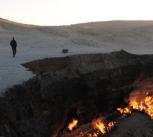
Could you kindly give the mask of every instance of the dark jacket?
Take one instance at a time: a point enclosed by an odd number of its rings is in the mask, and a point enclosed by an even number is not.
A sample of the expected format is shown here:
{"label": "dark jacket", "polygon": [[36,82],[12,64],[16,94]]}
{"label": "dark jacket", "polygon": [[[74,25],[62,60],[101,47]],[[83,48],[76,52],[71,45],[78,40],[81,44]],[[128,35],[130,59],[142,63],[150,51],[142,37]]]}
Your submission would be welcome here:
{"label": "dark jacket", "polygon": [[14,39],[12,40],[11,40],[10,44],[12,48],[16,48],[17,47],[17,43]]}

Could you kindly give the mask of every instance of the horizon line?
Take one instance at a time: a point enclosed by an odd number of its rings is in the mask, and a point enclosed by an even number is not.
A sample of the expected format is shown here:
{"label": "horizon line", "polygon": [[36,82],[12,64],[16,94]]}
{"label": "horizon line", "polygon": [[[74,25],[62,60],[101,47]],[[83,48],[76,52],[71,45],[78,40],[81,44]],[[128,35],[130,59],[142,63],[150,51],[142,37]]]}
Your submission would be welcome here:
{"label": "horizon line", "polygon": [[140,22],[144,21],[142,22],[153,22],[153,19],[149,20],[150,19],[133,19],[135,20],[131,19],[132,20],[128,19],[118,19],[114,20],[116,19],[108,20],[101,20],[97,21],[99,20],[95,21],[86,21],[74,23],[66,24],[61,25],[63,24],[61,24],[57,25],[59,24],[55,25],[46,25],[36,24],[21,22],[16,20],[10,19],[8,19],[0,17],[0,21],[12,22],[13,23],[22,25],[40,27],[49,27],[64,26],[70,26],[82,24],[93,23],[104,22],[102,23],[111,22],[118,22],[116,21],[121,22],[125,22],[123,21],[128,22],[136,22],[136,21]]}

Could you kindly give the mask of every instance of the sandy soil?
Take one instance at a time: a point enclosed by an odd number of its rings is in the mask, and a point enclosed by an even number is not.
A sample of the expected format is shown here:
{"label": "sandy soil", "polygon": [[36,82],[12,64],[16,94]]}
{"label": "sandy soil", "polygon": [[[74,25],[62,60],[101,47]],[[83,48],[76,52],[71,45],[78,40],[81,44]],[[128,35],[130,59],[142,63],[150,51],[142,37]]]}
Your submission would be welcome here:
{"label": "sandy soil", "polygon": [[[2,19],[0,19],[0,86],[0,90],[2,91],[6,88],[18,83],[20,83],[32,77],[32,73],[25,70],[20,64],[33,60],[38,59],[49,57],[62,56],[85,53],[99,53],[110,52],[116,50],[124,49],[130,52],[140,54],[149,54],[153,53],[153,21],[120,21],[104,22],[100,22],[81,24],[73,25],[69,26],[49,27],[38,26],[28,25],[17,23]],[[15,59],[12,58],[11,47],[10,49],[9,43],[13,35],[16,38],[18,43],[18,50],[17,55]],[[64,54],[60,52],[64,48],[69,49],[69,54]]]}

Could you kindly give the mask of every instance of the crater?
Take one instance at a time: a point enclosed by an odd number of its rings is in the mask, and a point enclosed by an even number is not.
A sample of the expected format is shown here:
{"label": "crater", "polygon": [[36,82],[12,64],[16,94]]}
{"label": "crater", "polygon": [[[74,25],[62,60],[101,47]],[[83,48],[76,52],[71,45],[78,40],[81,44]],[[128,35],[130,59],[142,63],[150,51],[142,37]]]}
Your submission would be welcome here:
{"label": "crater", "polygon": [[[108,117],[105,119],[117,119],[118,121],[122,121],[122,119],[116,111],[116,108],[127,105],[126,99],[128,99],[131,93],[137,89],[136,81],[147,80],[151,80],[153,76],[153,55],[137,55],[128,53],[123,50],[105,54],[85,54],[54,58],[47,58],[42,60],[38,60],[23,64],[26,67],[37,76],[20,85],[16,85],[6,91],[0,99],[0,135],[7,137],[54,137],[81,137],[80,132],[81,129],[85,131],[91,127],[90,123],[96,118],[103,115]],[[79,121],[73,131],[69,131],[68,125],[73,119],[77,119]],[[122,129],[118,128],[111,132],[113,137],[116,131],[117,133]],[[140,118],[142,114],[137,114],[134,116]],[[132,131],[129,131],[129,137],[130,137]],[[125,120],[129,122],[133,120]],[[144,132],[143,135],[147,135]],[[101,136],[101,134],[96,136]]]}

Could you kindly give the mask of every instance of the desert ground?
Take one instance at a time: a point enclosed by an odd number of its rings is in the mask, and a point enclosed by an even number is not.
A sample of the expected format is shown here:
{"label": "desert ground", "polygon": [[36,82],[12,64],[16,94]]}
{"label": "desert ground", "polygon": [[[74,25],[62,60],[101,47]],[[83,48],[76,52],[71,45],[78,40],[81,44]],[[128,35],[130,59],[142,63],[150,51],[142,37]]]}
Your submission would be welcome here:
{"label": "desert ground", "polygon": [[[118,21],[102,22],[98,22],[78,24],[67,26],[38,26],[22,24],[10,21],[4,19],[0,19],[0,86],[1,84],[0,90],[3,91],[7,88],[15,84],[20,83],[32,77],[32,73],[24,69],[21,64],[32,60],[45,58],[49,57],[53,57],[69,55],[75,54],[90,53],[104,53],[124,49],[129,52],[139,54],[149,54],[153,53],[153,21]],[[17,54],[16,58],[12,58],[12,53],[9,43],[13,36],[15,37],[18,43]],[[61,53],[62,49],[66,49],[64,48],[69,49],[69,53],[65,54]]]}

